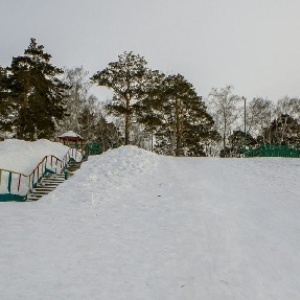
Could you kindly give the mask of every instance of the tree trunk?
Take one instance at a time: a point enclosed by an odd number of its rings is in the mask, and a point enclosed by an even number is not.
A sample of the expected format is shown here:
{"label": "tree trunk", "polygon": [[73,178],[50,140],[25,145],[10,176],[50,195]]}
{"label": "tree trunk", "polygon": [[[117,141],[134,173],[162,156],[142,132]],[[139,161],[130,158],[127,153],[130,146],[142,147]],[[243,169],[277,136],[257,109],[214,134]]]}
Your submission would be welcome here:
{"label": "tree trunk", "polygon": [[19,139],[23,140],[25,136],[26,116],[26,113],[28,105],[27,91],[28,89],[28,81],[29,80],[25,79],[24,86],[23,98],[20,106],[19,113],[19,126],[18,135],[17,133],[18,139]]}
{"label": "tree trunk", "polygon": [[226,138],[227,124],[227,119],[225,115],[224,116],[224,126],[223,141],[223,148],[225,152],[226,144]]}
{"label": "tree trunk", "polygon": [[130,136],[129,138],[130,124],[130,112],[129,107],[130,101],[130,97],[126,96],[126,106],[125,123],[125,145],[128,145],[130,140],[129,141]]}
{"label": "tree trunk", "polygon": [[176,149],[175,154],[176,156],[180,156],[181,155],[182,141],[182,130],[180,114],[179,109],[180,109],[180,105],[179,101],[181,100],[176,99],[176,105],[175,103],[176,111]]}

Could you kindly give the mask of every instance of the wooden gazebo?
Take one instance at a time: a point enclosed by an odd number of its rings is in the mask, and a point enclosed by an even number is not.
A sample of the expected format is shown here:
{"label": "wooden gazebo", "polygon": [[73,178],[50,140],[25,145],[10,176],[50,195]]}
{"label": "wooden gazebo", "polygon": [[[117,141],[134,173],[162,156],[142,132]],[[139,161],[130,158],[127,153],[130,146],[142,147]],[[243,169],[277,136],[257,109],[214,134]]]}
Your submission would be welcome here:
{"label": "wooden gazebo", "polygon": [[69,131],[59,136],[58,137],[59,141],[65,145],[69,146],[70,147],[75,147],[80,149],[84,148],[86,141],[85,139],[78,134],[72,131]]}

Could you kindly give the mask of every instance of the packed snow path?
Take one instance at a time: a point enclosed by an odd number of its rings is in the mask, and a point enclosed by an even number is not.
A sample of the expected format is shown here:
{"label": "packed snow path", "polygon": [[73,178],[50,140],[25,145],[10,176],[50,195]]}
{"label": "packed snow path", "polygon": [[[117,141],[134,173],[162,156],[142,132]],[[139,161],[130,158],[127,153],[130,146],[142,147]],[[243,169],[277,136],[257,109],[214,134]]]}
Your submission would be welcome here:
{"label": "packed snow path", "polygon": [[160,157],[133,147],[124,147],[108,152],[98,157],[91,157],[74,176],[38,202],[30,203],[0,203],[0,277],[0,299],[93,299],[206,300],[247,299],[251,300],[300,299],[300,182],[300,159],[221,159]]}

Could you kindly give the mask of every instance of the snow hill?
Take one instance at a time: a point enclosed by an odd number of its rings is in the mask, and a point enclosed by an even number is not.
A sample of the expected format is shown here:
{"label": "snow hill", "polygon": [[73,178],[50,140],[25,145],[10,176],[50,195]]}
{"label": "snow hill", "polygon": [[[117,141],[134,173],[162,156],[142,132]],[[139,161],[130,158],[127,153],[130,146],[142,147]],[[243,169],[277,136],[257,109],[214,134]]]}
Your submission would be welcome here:
{"label": "snow hill", "polygon": [[69,148],[58,142],[51,142],[47,140],[38,140],[33,142],[29,142],[21,140],[13,139],[7,139],[0,143],[0,169],[10,170],[21,173],[27,174],[31,173],[38,163],[40,163],[43,158],[48,155],[54,155],[59,158],[62,159],[67,152]]}
{"label": "snow hill", "polygon": [[74,176],[38,202],[24,203],[0,203],[0,299],[102,299],[119,300],[123,299],[168,300],[204,300],[248,299],[255,300],[300,299],[300,200],[300,159],[266,158],[258,159],[179,158],[159,156],[131,146],[127,146],[107,152],[100,156],[91,157]]}

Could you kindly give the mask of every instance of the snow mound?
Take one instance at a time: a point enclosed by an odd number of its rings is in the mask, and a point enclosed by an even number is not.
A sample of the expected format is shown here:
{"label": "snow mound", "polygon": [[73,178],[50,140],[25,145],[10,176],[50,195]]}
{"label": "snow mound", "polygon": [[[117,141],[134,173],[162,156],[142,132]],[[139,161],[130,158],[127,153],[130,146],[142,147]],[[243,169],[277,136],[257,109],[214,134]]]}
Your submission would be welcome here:
{"label": "snow mound", "polygon": [[30,174],[40,161],[47,155],[53,155],[61,159],[62,159],[67,152],[69,148],[58,142],[53,142],[44,139],[32,142],[22,140],[12,139],[7,139],[7,140],[0,142],[0,169],[4,169],[13,171],[25,174]]}
{"label": "snow mound", "polygon": [[52,299],[69,300],[93,299],[194,300],[203,299],[216,300],[249,299],[266,300],[281,299],[300,300],[300,233],[300,201],[300,159],[263,158],[249,159],[189,158],[162,157],[131,146],[126,146],[89,158],[73,176],[48,195],[36,202],[20,203],[0,203],[0,277],[1,299]]}
{"label": "snow mound", "polygon": [[122,146],[118,148],[109,150],[101,155],[89,157],[89,160],[82,165],[81,169],[76,172],[68,181],[61,185],[53,192],[41,199],[41,203],[45,202],[50,203],[56,202],[59,203],[69,203],[73,206],[74,202],[85,205],[87,202],[94,205],[106,199],[112,191],[121,193],[128,189],[147,181],[145,177],[158,164],[160,157],[153,153],[139,148],[135,146]]}

